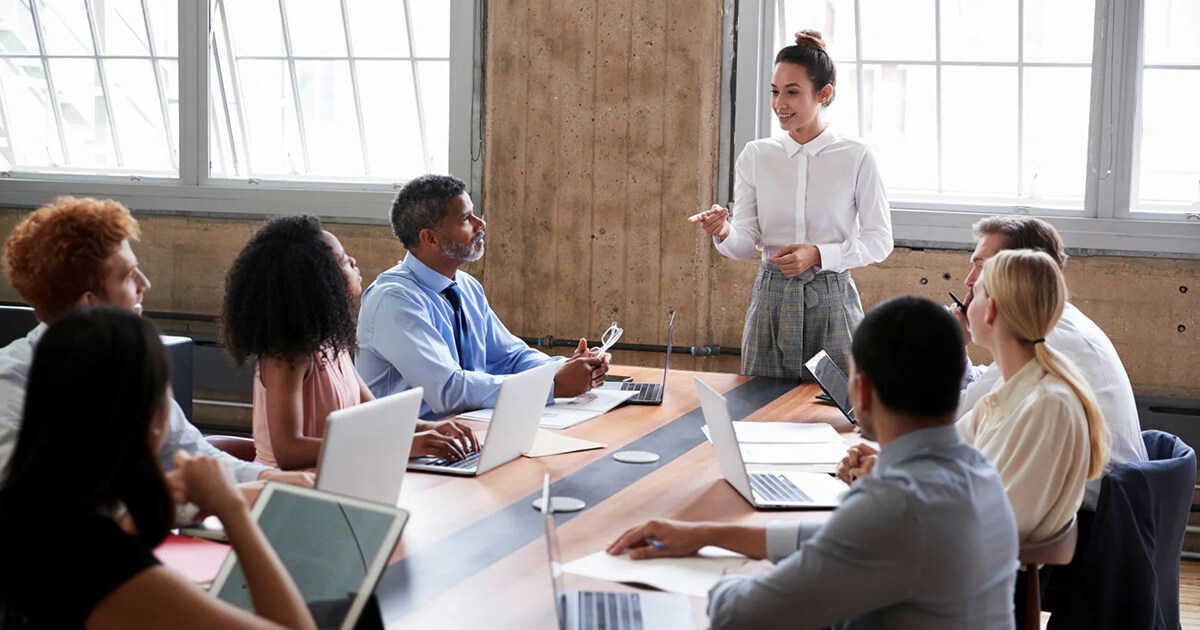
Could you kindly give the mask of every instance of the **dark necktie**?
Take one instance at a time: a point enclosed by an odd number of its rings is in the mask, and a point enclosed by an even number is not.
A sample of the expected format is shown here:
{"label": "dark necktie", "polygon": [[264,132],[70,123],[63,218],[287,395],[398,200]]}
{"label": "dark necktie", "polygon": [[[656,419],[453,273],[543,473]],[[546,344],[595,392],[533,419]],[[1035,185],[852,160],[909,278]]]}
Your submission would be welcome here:
{"label": "dark necktie", "polygon": [[467,320],[462,308],[461,297],[456,283],[453,283],[441,292],[446,297],[453,309],[455,322],[454,325],[455,343],[458,354],[460,366],[464,369],[469,369],[464,352],[464,340],[467,338],[468,330]]}

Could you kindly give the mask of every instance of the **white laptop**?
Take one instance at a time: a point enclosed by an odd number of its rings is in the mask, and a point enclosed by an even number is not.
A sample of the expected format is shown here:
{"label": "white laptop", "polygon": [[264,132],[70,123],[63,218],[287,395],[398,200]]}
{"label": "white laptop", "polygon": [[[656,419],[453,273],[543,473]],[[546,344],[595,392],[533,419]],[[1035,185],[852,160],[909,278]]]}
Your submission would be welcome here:
{"label": "white laptop", "polygon": [[839,480],[826,474],[788,471],[749,473],[744,462],[726,399],[698,378],[694,378],[702,409],[722,476],[756,509],[771,510],[804,509],[826,509],[836,507],[848,486]]}
{"label": "white laptop", "polygon": [[563,566],[557,536],[556,525],[551,509],[550,476],[546,474],[543,481],[542,510],[545,526],[548,556],[559,630],[694,630],[690,600],[685,595],[662,593],[585,591],[564,589]]}
{"label": "white laptop", "polygon": [[628,404],[643,405],[659,405],[663,403],[673,343],[673,336],[675,317],[675,311],[671,311],[669,318],[667,343],[662,384],[657,383],[610,381],[603,384],[601,389],[628,391],[636,391],[635,395],[624,402]]}
{"label": "white laptop", "polygon": [[554,376],[559,367],[559,363],[549,363],[528,371],[508,376],[503,380],[486,437],[481,448],[458,462],[430,456],[415,458],[408,462],[409,470],[468,476],[481,475],[520,456],[531,448],[549,396]]}
{"label": "white laptop", "polygon": [[321,490],[393,506],[398,505],[402,480],[408,461],[424,389],[419,387],[330,413],[327,420],[318,462],[316,487]]}
{"label": "white laptop", "polygon": [[[391,555],[408,518],[408,512],[391,506],[275,482],[266,484],[251,513],[297,586],[318,627],[348,630],[355,627]],[[235,553],[229,553],[210,590],[217,598],[247,610],[253,610],[244,574]]]}
{"label": "white laptop", "polygon": [[[334,412],[328,416],[318,462],[316,487],[321,490],[393,506],[398,505],[402,480],[408,461],[423,393],[420,387]],[[180,534],[225,542],[229,541],[219,520],[216,516],[209,516],[201,522],[179,528]]]}

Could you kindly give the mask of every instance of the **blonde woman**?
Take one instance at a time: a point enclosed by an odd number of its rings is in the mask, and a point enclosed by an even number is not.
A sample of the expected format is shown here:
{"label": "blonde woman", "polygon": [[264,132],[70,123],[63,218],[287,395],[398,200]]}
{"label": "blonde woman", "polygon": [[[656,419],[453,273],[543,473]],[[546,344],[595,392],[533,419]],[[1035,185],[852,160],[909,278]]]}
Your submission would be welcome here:
{"label": "blonde woman", "polygon": [[1063,312],[1068,292],[1059,266],[1045,253],[1028,250],[1005,250],[984,263],[982,277],[975,285],[967,315],[972,341],[992,351],[1003,377],[958,423],[960,434],[988,457],[1000,473],[1017,521],[1021,541],[1038,541],[1052,537],[1070,522],[1082,502],[1085,481],[1102,476],[1109,458],[1109,440],[1103,416],[1091,389],[1070,360],[1044,342]]}

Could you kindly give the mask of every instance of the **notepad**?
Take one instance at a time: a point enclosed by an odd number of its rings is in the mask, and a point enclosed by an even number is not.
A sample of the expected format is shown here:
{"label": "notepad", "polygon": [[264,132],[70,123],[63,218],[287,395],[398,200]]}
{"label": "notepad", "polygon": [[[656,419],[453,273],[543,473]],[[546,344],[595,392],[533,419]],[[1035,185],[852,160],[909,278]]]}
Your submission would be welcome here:
{"label": "notepad", "polygon": [[697,597],[705,597],[710,589],[722,578],[726,570],[741,567],[749,558],[724,549],[709,546],[701,549],[696,556],[639,560],[630,559],[627,555],[613,556],[602,550],[564,565],[562,570],[576,575],[615,582],[648,586],[662,590]]}
{"label": "notepad", "polygon": [[[606,390],[596,389],[582,395],[572,398],[556,398],[554,405],[545,407],[540,423],[541,427],[551,429],[565,429],[604,414],[637,394],[637,391]],[[462,413],[458,416],[463,419],[490,422],[493,410],[489,408]]]}
{"label": "notepad", "polygon": [[[844,439],[829,423],[761,422],[732,421],[738,443],[844,443]],[[706,437],[711,442],[708,428],[705,424],[701,429]]]}

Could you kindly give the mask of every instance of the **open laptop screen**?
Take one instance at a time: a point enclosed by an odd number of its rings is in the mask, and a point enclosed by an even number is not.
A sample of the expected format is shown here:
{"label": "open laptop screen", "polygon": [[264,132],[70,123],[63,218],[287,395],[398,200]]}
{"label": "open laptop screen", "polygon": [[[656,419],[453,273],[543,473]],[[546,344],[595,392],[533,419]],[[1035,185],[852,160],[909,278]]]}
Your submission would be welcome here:
{"label": "open laptop screen", "polygon": [[848,378],[827,354],[822,349],[804,365],[814,377],[823,390],[832,400],[852,423],[857,423],[848,396]]}
{"label": "open laptop screen", "polygon": [[556,525],[552,511],[552,497],[550,491],[550,485],[549,474],[545,474],[543,479],[542,508],[547,546],[547,550],[557,616],[560,630],[566,630],[566,615],[565,590],[562,564],[557,536]]}
{"label": "open laptop screen", "polygon": [[670,314],[668,332],[666,355],[665,359],[662,386],[664,395],[665,398],[665,389],[667,385],[667,379],[671,354],[673,346],[673,335],[676,312],[673,309]]}
{"label": "open laptop screen", "polygon": [[[296,584],[320,628],[343,628],[361,612],[393,550],[408,514],[402,510],[312,490],[270,484],[255,505],[254,517]],[[247,610],[253,610],[243,572],[233,553],[214,582],[213,589],[218,598]]]}

